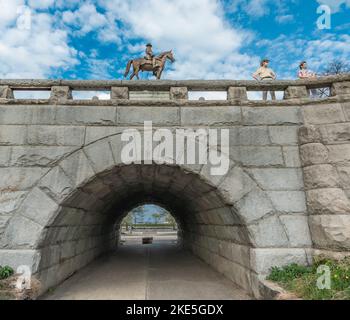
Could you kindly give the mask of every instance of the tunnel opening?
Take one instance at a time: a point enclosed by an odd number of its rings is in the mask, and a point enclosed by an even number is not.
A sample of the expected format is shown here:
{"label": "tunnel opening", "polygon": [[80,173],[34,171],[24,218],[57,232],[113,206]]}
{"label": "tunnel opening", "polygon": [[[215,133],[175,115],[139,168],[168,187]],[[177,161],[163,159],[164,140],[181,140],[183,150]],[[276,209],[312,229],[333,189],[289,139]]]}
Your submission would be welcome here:
{"label": "tunnel opening", "polygon": [[[120,245],[120,237],[123,221],[130,211],[145,204],[155,204],[171,213],[176,220],[178,237],[184,250],[189,251],[238,286],[252,294],[252,286],[249,251],[252,246],[248,229],[235,209],[219,191],[220,179],[213,183],[200,174],[202,167],[197,170],[171,165],[144,165],[133,164],[116,166],[109,170],[93,175],[78,188],[69,193],[61,203],[59,211],[45,229],[38,246],[41,252],[41,261],[38,269],[43,292],[59,284],[76,272],[89,264],[97,258],[113,251]],[[75,171],[66,176],[74,177]]]}
{"label": "tunnel opening", "polygon": [[179,227],[173,215],[167,210],[155,204],[148,203],[137,207],[131,210],[123,219],[121,223],[118,236],[119,238],[119,245],[141,245],[164,244],[180,244],[178,233]]}

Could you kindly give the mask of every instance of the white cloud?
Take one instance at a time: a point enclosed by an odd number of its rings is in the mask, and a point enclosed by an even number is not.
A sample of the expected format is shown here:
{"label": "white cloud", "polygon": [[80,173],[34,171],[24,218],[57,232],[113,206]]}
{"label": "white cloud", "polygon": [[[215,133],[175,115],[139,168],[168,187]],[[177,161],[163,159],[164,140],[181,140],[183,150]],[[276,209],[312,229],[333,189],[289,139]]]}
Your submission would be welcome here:
{"label": "white cloud", "polygon": [[18,17],[18,13],[20,9],[24,4],[24,0],[0,0],[0,28],[2,28],[10,24],[15,22],[15,21]]}
{"label": "white cloud", "polygon": [[[60,68],[64,68],[76,64],[77,60],[75,59],[76,51],[68,46],[67,41],[67,33],[55,27],[54,17],[45,13],[39,13],[31,9],[31,23],[28,29],[18,28],[16,22],[19,16],[12,0],[10,1],[2,1],[2,15],[6,12],[6,24],[0,24],[0,78],[37,78],[50,76],[53,70]],[[16,5],[23,5],[23,1],[16,1]]]}
{"label": "white cloud", "polygon": [[267,5],[270,0],[250,0],[247,4],[246,2],[245,8],[248,14],[257,17],[261,17],[266,15],[269,14],[270,11],[268,6]]}
{"label": "white cloud", "polygon": [[348,7],[350,8],[350,0],[317,0],[317,2],[321,5],[328,5],[331,9],[333,13],[336,13],[340,11],[343,6]]}
{"label": "white cloud", "polygon": [[282,24],[292,22],[294,20],[294,16],[292,15],[282,15],[280,16],[276,16],[275,20],[279,23]]}
{"label": "white cloud", "polygon": [[77,10],[73,11],[67,11],[63,12],[62,17],[63,22],[71,26],[73,26],[79,29],[78,34],[80,35],[84,35],[90,32],[103,27],[107,26],[108,22],[104,14],[99,13],[94,5],[90,3],[83,3]]}
{"label": "white cloud", "polygon": [[45,9],[49,8],[49,7],[54,5],[55,0],[28,0],[28,4],[31,8],[36,9]]}
{"label": "white cloud", "polygon": [[[201,78],[205,79],[212,78],[242,78],[250,75],[250,68],[257,63],[258,59],[240,53],[240,48],[250,40],[251,34],[243,30],[237,30],[225,23],[221,5],[219,1],[205,0],[194,0],[190,1],[184,0],[173,1],[169,0],[158,1],[154,0],[143,0],[142,5],[142,14],[138,14],[140,6],[140,2],[136,0],[99,0],[99,4],[105,8],[116,20],[125,24],[123,38],[125,44],[130,46],[131,40],[144,39],[143,42],[149,41],[153,43],[155,52],[173,49],[178,62],[173,65],[171,70],[166,71],[165,77],[176,79]],[[143,54],[144,47],[138,43],[135,48],[143,50],[138,53]]]}

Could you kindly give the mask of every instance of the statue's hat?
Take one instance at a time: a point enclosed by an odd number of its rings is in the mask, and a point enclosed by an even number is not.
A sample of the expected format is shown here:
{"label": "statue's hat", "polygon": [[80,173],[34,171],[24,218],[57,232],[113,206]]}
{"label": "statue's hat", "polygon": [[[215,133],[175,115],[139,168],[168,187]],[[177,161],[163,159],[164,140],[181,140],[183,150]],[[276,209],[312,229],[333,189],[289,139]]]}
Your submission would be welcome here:
{"label": "statue's hat", "polygon": [[152,44],[149,43],[145,46],[148,47],[152,47]]}

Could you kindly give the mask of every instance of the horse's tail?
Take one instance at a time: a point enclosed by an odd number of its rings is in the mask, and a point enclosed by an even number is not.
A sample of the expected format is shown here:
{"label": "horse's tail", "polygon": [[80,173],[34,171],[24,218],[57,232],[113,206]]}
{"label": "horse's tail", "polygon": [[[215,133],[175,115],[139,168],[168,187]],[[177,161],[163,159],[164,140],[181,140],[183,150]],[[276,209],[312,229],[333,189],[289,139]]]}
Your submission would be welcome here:
{"label": "horse's tail", "polygon": [[127,65],[126,70],[124,74],[124,77],[127,77],[128,73],[129,74],[131,66],[133,62],[133,60],[129,60],[128,64]]}

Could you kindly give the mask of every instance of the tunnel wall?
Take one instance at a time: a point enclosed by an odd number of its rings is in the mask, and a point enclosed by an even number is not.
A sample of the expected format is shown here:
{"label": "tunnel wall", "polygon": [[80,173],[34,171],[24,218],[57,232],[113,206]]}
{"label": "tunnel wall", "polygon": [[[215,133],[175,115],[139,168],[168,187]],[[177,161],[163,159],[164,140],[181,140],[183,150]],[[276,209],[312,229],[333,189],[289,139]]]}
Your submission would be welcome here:
{"label": "tunnel wall", "polygon": [[[179,194],[178,202],[187,202],[186,207],[178,208],[174,205],[173,212],[181,221],[184,244],[198,256],[244,289],[259,297],[259,282],[268,272],[271,267],[293,262],[308,264],[315,250],[348,251],[347,202],[348,185],[346,178],[349,160],[346,152],[348,137],[348,88],[334,86],[333,91],[338,90],[334,96],[320,101],[297,97],[298,90],[287,90],[290,99],[276,102],[256,102],[240,100],[230,100],[226,102],[152,101],[133,102],[121,100],[117,106],[112,101],[21,101],[9,98],[1,100],[0,115],[0,264],[14,266],[29,265],[35,274],[39,274],[45,289],[55,285],[114,246],[116,221],[107,214],[111,209],[110,204],[115,195],[140,194],[154,184],[153,194],[160,194],[167,189],[172,169],[161,166],[155,170],[145,166],[137,170],[133,165],[120,173],[120,132],[126,128],[141,128],[144,120],[152,120],[155,127],[178,128],[228,128],[230,132],[230,171],[223,177],[211,177],[207,166],[177,166],[175,189],[161,199],[166,204]],[[324,204],[314,197],[324,191],[332,191],[326,195],[341,195],[340,201],[334,203],[335,209],[323,209]],[[318,169],[325,170],[325,176],[334,178],[319,182]],[[331,173],[334,168],[338,172],[336,177]],[[183,175],[192,177],[187,183]]]}

